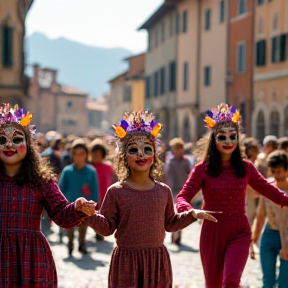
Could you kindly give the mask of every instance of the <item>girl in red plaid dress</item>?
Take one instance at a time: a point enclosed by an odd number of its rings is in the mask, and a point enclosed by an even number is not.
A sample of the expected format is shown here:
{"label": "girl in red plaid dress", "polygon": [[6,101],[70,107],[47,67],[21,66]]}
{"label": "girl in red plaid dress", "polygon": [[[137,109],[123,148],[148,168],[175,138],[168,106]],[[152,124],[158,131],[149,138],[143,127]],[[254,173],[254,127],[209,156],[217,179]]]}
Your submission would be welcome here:
{"label": "girl in red plaid dress", "polygon": [[172,193],[168,186],[155,180],[160,176],[161,172],[159,160],[156,154],[157,136],[161,128],[160,124],[155,122],[151,114],[145,111],[125,115],[119,126],[114,126],[115,132],[118,139],[119,150],[115,158],[115,171],[120,181],[108,189],[100,210],[93,216],[87,218],[88,224],[104,236],[112,235],[116,229],[115,237],[118,245],[113,251],[109,275],[109,288],[172,288],[172,273],[169,255],[166,248],[163,244],[165,235],[165,231],[174,232],[184,228],[193,222],[198,218],[216,221],[216,219],[204,211],[192,210],[178,214],[174,210]]}
{"label": "girl in red plaid dress", "polygon": [[[35,127],[29,126],[32,116],[23,109],[19,109],[16,105],[13,110],[9,104],[1,104],[0,109],[0,232],[0,288],[7,288],[25,287],[34,288],[57,288],[57,278],[54,260],[47,241],[40,230],[40,220],[44,207],[53,221],[65,228],[70,228],[80,223],[82,219],[94,213],[95,208],[83,198],[79,199],[70,205],[59,189],[55,181],[55,177],[49,168],[41,164],[35,145],[31,138],[31,132],[35,132]],[[75,210],[81,206],[82,212]]]}

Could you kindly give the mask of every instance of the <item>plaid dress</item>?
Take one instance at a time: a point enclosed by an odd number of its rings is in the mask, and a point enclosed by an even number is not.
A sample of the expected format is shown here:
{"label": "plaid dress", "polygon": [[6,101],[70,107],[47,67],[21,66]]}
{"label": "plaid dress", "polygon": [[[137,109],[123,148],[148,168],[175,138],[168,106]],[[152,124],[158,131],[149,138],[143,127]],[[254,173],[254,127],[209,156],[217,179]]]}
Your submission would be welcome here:
{"label": "plaid dress", "polygon": [[29,287],[34,288],[57,288],[57,277],[55,265],[49,245],[46,239],[40,230],[40,220],[44,208],[55,223],[65,228],[70,228],[80,223],[85,214],[76,211],[74,207],[74,203],[69,204],[59,189],[57,184],[51,181],[44,186],[36,188],[31,185],[18,186],[12,177],[4,176],[0,174],[0,287],[3,288]]}
{"label": "plaid dress", "polygon": [[165,236],[165,230],[169,232],[174,232],[184,228],[196,220],[191,213],[187,212],[177,214],[174,209],[172,194],[170,188],[166,185],[157,181],[153,189],[145,191],[136,190],[125,184],[121,185],[117,183],[110,187],[107,192],[101,207],[100,212],[93,216],[87,218],[88,225],[104,236],[110,235],[116,230],[115,237],[117,242],[117,246],[114,250],[112,256],[109,275],[109,288],[172,288],[172,272],[169,254],[166,248],[163,244]]}

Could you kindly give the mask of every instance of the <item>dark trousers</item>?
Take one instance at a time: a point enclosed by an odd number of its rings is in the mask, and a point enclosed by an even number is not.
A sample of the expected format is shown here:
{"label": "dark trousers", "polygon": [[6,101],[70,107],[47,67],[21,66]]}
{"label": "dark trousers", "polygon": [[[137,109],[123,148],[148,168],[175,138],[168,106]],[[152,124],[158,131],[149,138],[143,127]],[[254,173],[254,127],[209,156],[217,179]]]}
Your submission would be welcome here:
{"label": "dark trousers", "polygon": [[[87,230],[87,226],[88,227],[86,223],[82,223],[78,228],[79,234],[79,247],[85,247],[86,242],[85,239]],[[72,249],[74,248],[74,228],[67,230],[68,242],[68,247]]]}
{"label": "dark trousers", "polygon": [[236,215],[217,215],[218,223],[205,220],[203,221],[200,239],[200,252],[206,283],[206,288],[238,288],[240,283],[241,277],[246,264],[249,253],[249,249],[251,238],[251,232],[249,223],[246,215],[244,214]]}

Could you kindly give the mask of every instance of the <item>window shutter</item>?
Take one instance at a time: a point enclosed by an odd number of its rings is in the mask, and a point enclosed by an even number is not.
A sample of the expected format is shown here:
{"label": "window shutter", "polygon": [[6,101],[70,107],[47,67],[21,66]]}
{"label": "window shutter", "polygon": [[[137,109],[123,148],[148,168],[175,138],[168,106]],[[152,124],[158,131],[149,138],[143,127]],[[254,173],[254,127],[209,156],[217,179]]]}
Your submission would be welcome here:
{"label": "window shutter", "polygon": [[271,59],[272,63],[276,63],[276,52],[277,44],[276,40],[277,42],[277,37],[272,37],[271,40]]}
{"label": "window shutter", "polygon": [[286,35],[284,34],[280,36],[280,62],[282,62],[286,60]]}

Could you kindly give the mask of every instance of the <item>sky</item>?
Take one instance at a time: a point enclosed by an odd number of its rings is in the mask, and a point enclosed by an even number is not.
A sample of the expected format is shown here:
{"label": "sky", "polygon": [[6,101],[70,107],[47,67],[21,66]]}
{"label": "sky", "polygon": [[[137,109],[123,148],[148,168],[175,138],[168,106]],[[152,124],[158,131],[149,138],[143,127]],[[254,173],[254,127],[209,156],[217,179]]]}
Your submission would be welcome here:
{"label": "sky", "polygon": [[107,48],[118,47],[125,48],[135,53],[144,52],[147,46],[147,35],[145,31],[136,31],[164,1],[162,0],[35,0],[27,16],[26,25],[27,37],[35,32],[40,32],[52,39],[63,37],[88,45]]}

